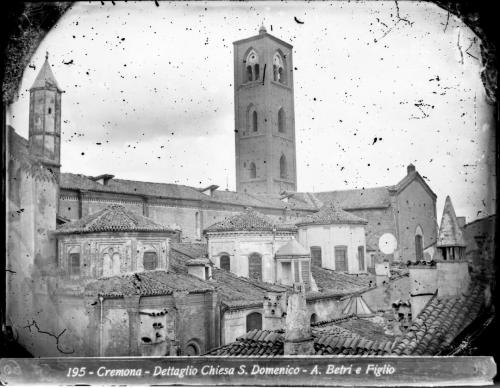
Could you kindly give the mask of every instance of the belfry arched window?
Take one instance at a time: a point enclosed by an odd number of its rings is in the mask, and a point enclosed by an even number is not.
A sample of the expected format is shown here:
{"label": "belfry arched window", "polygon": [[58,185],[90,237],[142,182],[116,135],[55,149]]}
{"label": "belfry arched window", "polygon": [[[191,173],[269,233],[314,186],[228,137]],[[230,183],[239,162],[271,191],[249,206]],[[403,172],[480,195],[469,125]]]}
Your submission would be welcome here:
{"label": "belfry arched window", "polygon": [[285,113],[283,108],[280,108],[278,112],[278,131],[281,133],[285,133]]}
{"label": "belfry arched window", "polygon": [[249,171],[249,175],[250,179],[255,179],[257,176],[256,170],[256,166],[255,163],[251,162],[250,164]]}
{"label": "belfry arched window", "polygon": [[246,82],[254,81],[258,81],[260,77],[259,59],[257,54],[255,50],[251,50],[248,54],[245,61],[246,75]]}
{"label": "belfry arched window", "polygon": [[283,154],[280,158],[279,164],[280,170],[280,177],[281,179],[285,179],[288,177],[287,164],[286,158]]}
{"label": "belfry arched window", "polygon": [[273,59],[273,80],[277,82],[284,83],[285,83],[284,64],[281,54],[277,52],[274,56]]}

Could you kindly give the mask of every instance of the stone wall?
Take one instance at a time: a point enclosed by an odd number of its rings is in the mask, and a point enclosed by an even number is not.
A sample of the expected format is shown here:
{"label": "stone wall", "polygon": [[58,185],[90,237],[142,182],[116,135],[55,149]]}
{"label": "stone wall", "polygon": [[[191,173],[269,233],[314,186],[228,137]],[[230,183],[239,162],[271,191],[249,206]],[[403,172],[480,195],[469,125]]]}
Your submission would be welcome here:
{"label": "stone wall", "polygon": [[390,310],[392,303],[398,300],[406,301],[406,300],[410,299],[410,280],[408,276],[404,276],[397,279],[391,280],[382,285],[368,290],[362,293],[363,298],[372,311],[384,310],[385,311]]}

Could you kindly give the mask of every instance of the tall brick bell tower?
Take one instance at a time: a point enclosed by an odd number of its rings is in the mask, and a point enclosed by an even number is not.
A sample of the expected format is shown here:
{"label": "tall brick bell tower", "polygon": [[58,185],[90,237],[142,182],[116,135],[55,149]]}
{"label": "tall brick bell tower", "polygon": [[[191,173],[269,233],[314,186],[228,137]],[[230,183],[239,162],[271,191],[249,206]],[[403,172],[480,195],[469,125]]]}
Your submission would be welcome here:
{"label": "tall brick bell tower", "polygon": [[58,85],[52,72],[48,59],[48,52],[45,61],[36,78],[30,90],[29,132],[29,146],[30,154],[35,157],[46,167],[53,171],[59,182],[60,164],[61,113],[61,95],[63,92]]}
{"label": "tall brick bell tower", "polygon": [[236,164],[236,187],[238,192],[278,194],[285,190],[296,191],[296,155],[295,134],[292,45],[281,40],[267,33],[266,29],[262,25],[258,35],[234,42],[235,132]]}

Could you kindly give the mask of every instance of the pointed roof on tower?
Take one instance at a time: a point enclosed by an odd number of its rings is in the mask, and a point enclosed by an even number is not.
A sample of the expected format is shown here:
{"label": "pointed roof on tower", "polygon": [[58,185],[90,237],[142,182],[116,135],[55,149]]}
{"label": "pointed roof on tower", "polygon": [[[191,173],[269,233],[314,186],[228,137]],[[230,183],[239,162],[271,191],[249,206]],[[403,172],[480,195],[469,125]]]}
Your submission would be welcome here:
{"label": "pointed roof on tower", "polygon": [[48,61],[48,52],[47,52],[44,63],[37,76],[30,90],[32,89],[45,88],[56,88],[60,92],[64,92],[59,86],[54,76],[50,65]]}
{"label": "pointed roof on tower", "polygon": [[448,195],[446,199],[441,222],[438,237],[437,243],[437,247],[450,247],[454,246],[461,247],[466,247],[465,241],[462,230],[459,225],[451,199]]}

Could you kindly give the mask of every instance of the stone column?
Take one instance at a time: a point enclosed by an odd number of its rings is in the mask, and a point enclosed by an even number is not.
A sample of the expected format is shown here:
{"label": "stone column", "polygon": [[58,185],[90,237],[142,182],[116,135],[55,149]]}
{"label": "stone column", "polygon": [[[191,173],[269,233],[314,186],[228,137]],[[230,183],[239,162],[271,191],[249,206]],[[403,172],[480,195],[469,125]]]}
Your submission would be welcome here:
{"label": "stone column", "polygon": [[128,315],[129,321],[129,356],[139,356],[139,338],[140,324],[139,309],[140,295],[134,295],[132,296],[124,296],[124,300]]}

